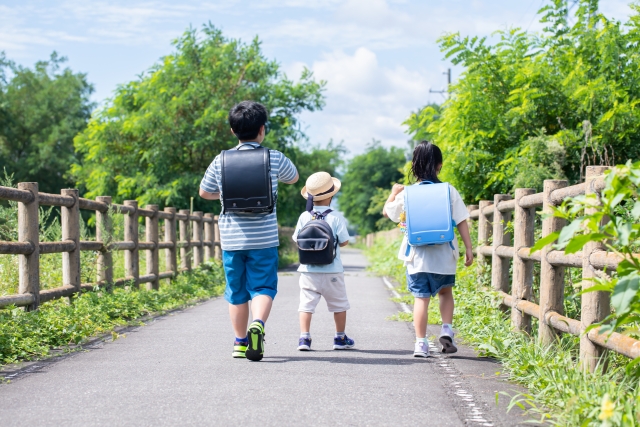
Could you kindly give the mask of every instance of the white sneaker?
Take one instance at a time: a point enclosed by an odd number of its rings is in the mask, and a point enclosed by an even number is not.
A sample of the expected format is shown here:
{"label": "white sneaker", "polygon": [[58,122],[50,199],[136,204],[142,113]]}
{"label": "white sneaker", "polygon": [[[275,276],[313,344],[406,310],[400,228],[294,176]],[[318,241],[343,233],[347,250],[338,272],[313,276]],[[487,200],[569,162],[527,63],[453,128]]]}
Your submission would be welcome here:
{"label": "white sneaker", "polygon": [[457,349],[454,338],[454,333],[452,329],[448,325],[442,327],[440,336],[439,341],[442,346],[442,353],[447,354],[456,353]]}
{"label": "white sneaker", "polygon": [[429,347],[428,342],[424,342],[416,341],[414,348],[414,357],[425,357],[423,358],[429,357]]}

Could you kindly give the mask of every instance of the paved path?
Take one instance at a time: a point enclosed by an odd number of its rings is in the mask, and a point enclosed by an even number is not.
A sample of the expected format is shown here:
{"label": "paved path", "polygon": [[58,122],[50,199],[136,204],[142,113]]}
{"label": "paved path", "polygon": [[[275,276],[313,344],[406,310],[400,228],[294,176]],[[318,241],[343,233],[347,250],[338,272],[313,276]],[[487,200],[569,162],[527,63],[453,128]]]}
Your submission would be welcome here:
{"label": "paved path", "polygon": [[33,365],[30,373],[22,374],[9,384],[0,385],[0,426],[117,426],[296,425],[429,425],[448,426],[477,425],[481,426],[516,425],[522,418],[513,414],[507,416],[503,405],[495,407],[495,391],[516,388],[494,378],[500,366],[485,359],[477,359],[471,350],[462,348],[456,356],[419,359],[412,357],[413,335],[410,325],[384,320],[400,307],[390,300],[390,292],[381,279],[364,273],[365,261],[358,251],[344,250],[343,254],[348,292],[352,308],[348,313],[347,333],[356,340],[356,351],[332,351],[333,328],[331,315],[322,301],[312,323],[313,352],[296,352],[298,333],[297,308],[298,300],[297,273],[281,273],[279,293],[268,323],[265,359],[259,363],[231,358],[232,340],[226,301],[218,299],[157,319],[145,326],[128,331],[125,338],[92,346],[87,350],[52,362]]}

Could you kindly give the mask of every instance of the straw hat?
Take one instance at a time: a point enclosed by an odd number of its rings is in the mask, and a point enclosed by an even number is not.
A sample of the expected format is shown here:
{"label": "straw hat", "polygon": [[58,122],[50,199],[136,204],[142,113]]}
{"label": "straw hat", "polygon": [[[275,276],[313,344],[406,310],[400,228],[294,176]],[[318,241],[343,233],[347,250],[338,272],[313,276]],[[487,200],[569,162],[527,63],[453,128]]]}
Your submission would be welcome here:
{"label": "straw hat", "polygon": [[333,177],[329,173],[323,172],[318,172],[313,174],[307,179],[306,184],[301,191],[301,196],[308,200],[308,194],[312,195],[314,200],[319,201],[327,199],[336,194],[341,189],[341,181]]}

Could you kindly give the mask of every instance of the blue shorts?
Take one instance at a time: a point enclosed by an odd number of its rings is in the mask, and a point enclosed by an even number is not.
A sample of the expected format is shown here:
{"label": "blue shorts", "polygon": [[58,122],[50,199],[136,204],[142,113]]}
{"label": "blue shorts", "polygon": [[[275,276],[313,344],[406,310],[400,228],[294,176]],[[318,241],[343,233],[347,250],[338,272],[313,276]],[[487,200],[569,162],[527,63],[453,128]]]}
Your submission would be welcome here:
{"label": "blue shorts", "polygon": [[225,300],[234,305],[244,304],[258,295],[267,295],[273,299],[277,292],[278,247],[248,250],[222,251],[222,255],[226,281]]}
{"label": "blue shorts", "polygon": [[438,292],[445,288],[455,286],[455,275],[446,275],[424,272],[420,272],[412,275],[406,273],[408,289],[414,297],[421,298],[431,298],[438,294]]}

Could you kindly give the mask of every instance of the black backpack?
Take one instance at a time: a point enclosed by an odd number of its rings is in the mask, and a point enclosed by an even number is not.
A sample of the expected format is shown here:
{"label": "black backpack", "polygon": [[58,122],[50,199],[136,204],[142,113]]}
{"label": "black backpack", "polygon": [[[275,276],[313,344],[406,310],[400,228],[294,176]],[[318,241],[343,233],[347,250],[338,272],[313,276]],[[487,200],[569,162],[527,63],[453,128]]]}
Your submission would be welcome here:
{"label": "black backpack", "polygon": [[330,225],[326,222],[325,217],[333,210],[329,209],[321,213],[309,211],[313,218],[304,225],[297,235],[297,244],[300,264],[311,265],[327,265],[333,263],[337,253],[338,242]]}
{"label": "black backpack", "polygon": [[276,201],[272,189],[270,157],[269,150],[261,146],[240,150],[242,145],[230,150],[222,151],[220,159],[221,165],[221,182],[223,213],[270,213],[274,211]]}

